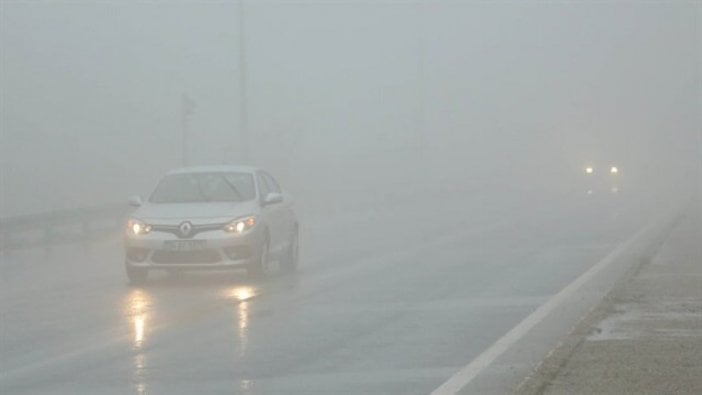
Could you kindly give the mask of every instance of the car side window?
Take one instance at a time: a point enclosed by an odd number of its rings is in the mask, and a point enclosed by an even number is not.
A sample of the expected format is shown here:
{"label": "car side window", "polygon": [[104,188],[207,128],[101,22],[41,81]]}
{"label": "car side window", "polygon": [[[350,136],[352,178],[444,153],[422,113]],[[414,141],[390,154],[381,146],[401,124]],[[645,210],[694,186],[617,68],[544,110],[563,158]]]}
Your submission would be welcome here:
{"label": "car side window", "polygon": [[258,173],[257,176],[261,198],[262,199],[266,197],[271,191],[271,189],[269,186],[262,173]]}
{"label": "car side window", "polygon": [[283,193],[279,185],[276,181],[270,174],[266,173],[262,173],[262,174],[268,185],[271,192],[279,193]]}

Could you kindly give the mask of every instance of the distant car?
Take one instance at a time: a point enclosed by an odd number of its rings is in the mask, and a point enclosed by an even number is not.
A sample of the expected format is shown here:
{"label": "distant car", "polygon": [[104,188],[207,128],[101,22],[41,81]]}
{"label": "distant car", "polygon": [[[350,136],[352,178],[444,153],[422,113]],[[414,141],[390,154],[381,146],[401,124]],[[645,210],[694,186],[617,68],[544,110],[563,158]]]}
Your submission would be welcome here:
{"label": "distant car", "polygon": [[617,194],[621,192],[621,178],[619,166],[610,166],[603,169],[596,169],[593,165],[588,165],[584,168],[586,195],[592,195],[596,193],[604,193]]}
{"label": "distant car", "polygon": [[124,241],[126,274],[132,284],[144,282],[151,270],[244,269],[252,276],[265,276],[271,273],[273,262],[277,261],[282,272],[294,272],[298,262],[298,222],[292,207],[293,198],[284,191],[270,174],[258,168],[239,166],[210,166],[184,168],[172,171],[165,175],[145,202],[138,196],[130,198],[130,204],[138,207],[127,221]]}

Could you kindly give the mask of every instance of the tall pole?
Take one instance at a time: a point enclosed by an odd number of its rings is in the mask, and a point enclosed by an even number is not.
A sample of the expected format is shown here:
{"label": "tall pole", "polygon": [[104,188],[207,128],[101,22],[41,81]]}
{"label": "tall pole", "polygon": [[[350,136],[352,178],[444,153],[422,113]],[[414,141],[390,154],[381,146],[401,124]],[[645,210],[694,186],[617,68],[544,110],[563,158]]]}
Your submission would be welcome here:
{"label": "tall pole", "polygon": [[246,48],[245,23],[245,15],[244,0],[239,0],[239,78],[240,100],[240,120],[239,129],[240,157],[239,161],[246,164],[250,164],[250,153],[248,127],[248,110],[247,79]]}
{"label": "tall pole", "polygon": [[189,165],[189,117],[194,112],[195,104],[185,92],[181,96],[181,126],[182,132],[181,155],[181,162],[184,167]]}
{"label": "tall pole", "polygon": [[419,167],[416,171],[423,172],[431,171],[432,163],[429,164],[431,152],[426,145],[430,143],[426,131],[426,117],[427,112],[426,108],[427,102],[426,97],[427,93],[426,50],[426,18],[427,8],[424,1],[422,0],[414,4],[415,10],[416,44],[416,80],[415,87],[414,132],[411,151],[413,155],[415,162]]}

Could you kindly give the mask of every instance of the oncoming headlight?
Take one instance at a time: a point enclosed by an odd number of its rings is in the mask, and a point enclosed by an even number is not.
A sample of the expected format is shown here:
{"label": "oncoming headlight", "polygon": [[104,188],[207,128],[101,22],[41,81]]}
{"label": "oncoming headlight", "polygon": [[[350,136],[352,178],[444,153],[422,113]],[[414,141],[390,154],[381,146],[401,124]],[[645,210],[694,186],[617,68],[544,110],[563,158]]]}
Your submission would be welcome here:
{"label": "oncoming headlight", "polygon": [[242,234],[253,228],[256,224],[257,220],[255,216],[248,216],[246,217],[238,218],[226,224],[223,229],[227,232],[231,233]]}
{"label": "oncoming headlight", "polygon": [[151,226],[144,223],[144,222],[137,219],[129,219],[127,222],[127,233],[135,236],[147,234],[151,231]]}

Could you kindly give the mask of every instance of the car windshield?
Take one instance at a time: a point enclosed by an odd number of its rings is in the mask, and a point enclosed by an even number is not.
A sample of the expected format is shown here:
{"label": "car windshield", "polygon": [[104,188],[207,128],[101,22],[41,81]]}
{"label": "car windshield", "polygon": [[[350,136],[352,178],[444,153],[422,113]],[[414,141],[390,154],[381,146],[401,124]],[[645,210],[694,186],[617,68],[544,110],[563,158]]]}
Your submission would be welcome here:
{"label": "car windshield", "polygon": [[149,201],[153,203],[174,203],[197,202],[234,202],[252,200],[255,196],[255,191],[253,177],[248,173],[191,173],[187,174],[176,174],[167,176],[161,180]]}

